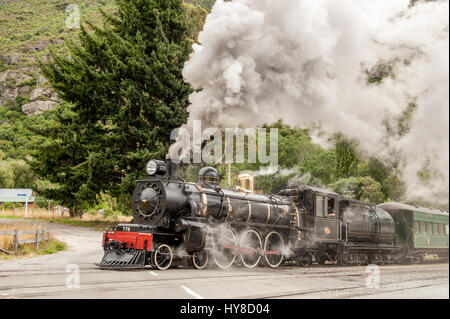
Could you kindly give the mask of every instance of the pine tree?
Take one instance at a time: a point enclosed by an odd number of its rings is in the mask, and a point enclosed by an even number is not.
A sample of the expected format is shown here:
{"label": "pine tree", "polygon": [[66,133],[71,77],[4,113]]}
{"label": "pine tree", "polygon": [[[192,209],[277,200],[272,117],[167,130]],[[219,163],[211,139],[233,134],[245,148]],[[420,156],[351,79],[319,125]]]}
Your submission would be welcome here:
{"label": "pine tree", "polygon": [[336,162],[335,176],[337,180],[338,179],[343,177],[347,178],[356,174],[357,166],[358,168],[359,158],[356,149],[355,141],[347,140],[341,136],[337,136],[336,143],[335,142]]}
{"label": "pine tree", "polygon": [[[82,203],[93,203],[100,192],[107,192],[114,196],[124,192],[130,192],[135,180],[142,174],[146,161],[152,158],[164,158],[170,143],[170,132],[187,121],[188,96],[193,90],[182,78],[182,68],[191,51],[190,26],[186,20],[185,9],[181,0],[116,0],[117,12],[113,16],[102,12],[104,25],[100,28],[88,22],[80,28],[79,43],[68,43],[70,58],[52,52],[53,61],[41,65],[44,74],[62,99],[69,103],[56,111],[57,124],[39,133],[50,136],[50,141],[42,145],[32,165],[33,169],[45,179],[37,187],[42,194],[51,198],[57,198],[79,210]],[[50,188],[48,182],[55,186]]]}

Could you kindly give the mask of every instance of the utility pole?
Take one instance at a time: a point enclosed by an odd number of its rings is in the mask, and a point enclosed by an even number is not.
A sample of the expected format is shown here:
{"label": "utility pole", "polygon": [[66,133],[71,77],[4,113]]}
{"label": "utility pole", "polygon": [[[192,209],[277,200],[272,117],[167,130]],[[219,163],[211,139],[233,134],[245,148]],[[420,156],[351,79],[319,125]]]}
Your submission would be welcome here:
{"label": "utility pole", "polygon": [[[48,210],[50,213],[51,207],[50,200],[48,200]],[[53,219],[55,219],[55,215],[54,217],[55,212],[53,209],[52,213]]]}
{"label": "utility pole", "polygon": [[28,206],[28,196],[26,196],[25,201],[25,218],[27,218]]}
{"label": "utility pole", "polygon": [[229,163],[228,166],[228,188],[231,188],[231,163]]}

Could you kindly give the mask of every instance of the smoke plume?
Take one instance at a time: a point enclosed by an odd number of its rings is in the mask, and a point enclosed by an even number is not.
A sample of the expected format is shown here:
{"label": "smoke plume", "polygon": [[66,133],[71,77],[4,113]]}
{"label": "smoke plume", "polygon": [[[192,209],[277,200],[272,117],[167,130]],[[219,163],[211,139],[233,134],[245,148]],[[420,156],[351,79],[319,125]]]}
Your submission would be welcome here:
{"label": "smoke plume", "polygon": [[[185,78],[197,91],[190,96],[190,121],[201,120],[208,125],[228,127],[261,125],[281,119],[287,124],[298,127],[316,128],[314,140],[326,145],[328,137],[337,132],[359,140],[362,150],[385,161],[395,154],[402,159],[404,180],[407,186],[407,199],[433,199],[437,202],[448,202],[449,164],[449,64],[449,1],[415,2],[411,4],[409,0],[340,0],[239,0],[229,1],[217,0],[194,47],[194,51],[183,72]],[[419,172],[431,173],[430,183],[425,183]]]}

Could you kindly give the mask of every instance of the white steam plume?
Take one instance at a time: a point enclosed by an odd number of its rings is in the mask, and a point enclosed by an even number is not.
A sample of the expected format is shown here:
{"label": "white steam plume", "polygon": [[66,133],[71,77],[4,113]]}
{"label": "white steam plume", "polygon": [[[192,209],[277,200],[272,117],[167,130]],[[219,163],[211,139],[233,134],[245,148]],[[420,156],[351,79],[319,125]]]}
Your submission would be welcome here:
{"label": "white steam plume", "polygon": [[[322,132],[314,138],[325,146],[327,137],[336,132],[358,139],[362,148],[370,154],[386,160],[393,153],[400,154],[405,161],[404,176],[408,189],[406,199],[431,199],[438,203],[448,202],[449,164],[449,67],[449,1],[417,2],[411,7],[409,0],[240,0],[228,1],[218,0],[208,16],[193,53],[184,70],[184,78],[198,90],[190,96],[190,122],[198,119],[209,125],[227,127],[257,125],[274,122],[280,118],[287,124],[299,127],[319,127]],[[386,123],[395,123],[412,102],[418,106],[410,113],[409,130],[402,134],[386,130]],[[416,173],[424,167],[433,172],[432,182],[425,186]],[[380,83],[369,83],[367,73],[387,75]]]}

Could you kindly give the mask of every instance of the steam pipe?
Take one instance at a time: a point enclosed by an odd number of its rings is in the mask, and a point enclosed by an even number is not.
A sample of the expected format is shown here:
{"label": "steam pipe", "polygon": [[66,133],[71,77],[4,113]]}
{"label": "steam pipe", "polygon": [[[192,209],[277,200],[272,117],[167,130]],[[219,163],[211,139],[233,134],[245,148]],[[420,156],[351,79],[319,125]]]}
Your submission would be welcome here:
{"label": "steam pipe", "polygon": [[173,180],[176,180],[180,179],[180,174],[179,172],[180,168],[180,164],[172,161],[168,155],[166,158],[166,166],[169,178]]}
{"label": "steam pipe", "polygon": [[175,230],[178,232],[184,230],[185,230],[189,227],[206,228],[207,226],[206,224],[202,222],[192,221],[180,218],[180,219],[177,220],[175,226]]}
{"label": "steam pipe", "polygon": [[188,201],[188,206],[189,204],[191,216],[195,216],[197,215],[198,207],[196,201],[194,201],[191,197]]}

